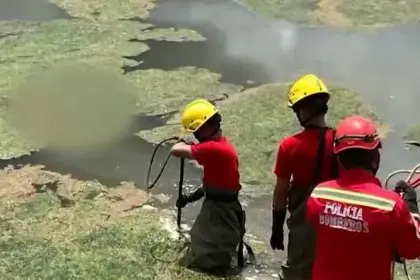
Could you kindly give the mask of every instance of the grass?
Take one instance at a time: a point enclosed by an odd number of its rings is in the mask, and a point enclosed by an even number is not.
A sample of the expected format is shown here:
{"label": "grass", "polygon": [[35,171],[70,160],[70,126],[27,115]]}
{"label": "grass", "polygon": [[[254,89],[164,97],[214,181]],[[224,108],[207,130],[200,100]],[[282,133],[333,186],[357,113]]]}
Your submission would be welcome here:
{"label": "grass", "polygon": [[[277,141],[282,137],[299,129],[292,113],[286,106],[285,93],[287,86],[282,84],[270,84],[240,92],[240,86],[219,83],[220,75],[192,67],[168,71],[153,69],[135,72],[122,76],[121,66],[128,64],[133,65],[135,61],[124,59],[121,55],[136,55],[148,50],[147,44],[140,41],[149,39],[179,41],[184,40],[205,40],[195,31],[153,28],[149,24],[121,19],[134,18],[145,19],[155,4],[153,1],[79,0],[51,0],[77,19],[35,23],[14,21],[0,22],[0,44],[2,51],[0,63],[0,159],[17,157],[43,146],[25,141],[10,121],[11,104],[26,94],[34,94],[36,102],[31,103],[32,114],[27,119],[34,121],[42,113],[44,117],[43,121],[35,121],[32,127],[60,120],[61,106],[73,102],[72,110],[66,112],[72,116],[83,107],[87,115],[77,122],[86,129],[98,128],[98,123],[85,121],[94,115],[107,125],[110,111],[97,109],[122,107],[109,102],[113,83],[124,89],[117,94],[134,95],[135,111],[149,114],[164,113],[178,110],[191,99],[202,97],[211,99],[220,97],[223,92],[231,95],[228,100],[218,103],[224,118],[224,131],[237,147],[240,157],[242,178],[245,182],[261,184],[270,190],[272,162]],[[139,206],[148,202],[148,196],[128,182],[112,190],[94,181],[86,182],[43,170],[39,167],[26,166],[18,170],[6,168],[0,171],[0,249],[2,279],[170,279],[211,280],[209,277],[180,268],[174,263],[168,264],[157,261],[149,254],[154,245],[162,255],[173,250],[178,244],[165,229],[171,219],[166,213]],[[311,12],[316,6],[313,1],[257,1],[247,0],[247,4],[254,6],[259,12],[299,22],[318,22]],[[92,81],[80,84],[72,77],[61,76],[43,80],[43,86],[52,80],[63,87],[51,87],[45,91],[33,86],[39,81],[35,74],[48,69],[54,73],[60,65],[83,65],[91,71],[94,66],[104,71],[106,77],[92,85]],[[358,113],[376,118],[370,109],[362,106],[357,94],[341,89],[333,89],[330,114],[332,126],[339,119],[351,113]],[[163,128],[138,133],[151,141],[159,141],[162,137],[179,133],[177,115]],[[82,128],[45,125],[51,129],[41,134],[65,135],[72,145],[81,139],[76,137]],[[52,114],[42,106],[58,97],[57,113]],[[83,71],[84,78],[93,77]],[[88,92],[90,100],[85,99]]]}
{"label": "grass", "polygon": [[[182,39],[197,40],[203,40],[202,36],[191,30],[155,29],[144,30],[151,25],[130,21],[111,21],[99,22],[84,19],[76,20],[59,20],[40,24],[36,23],[12,22],[0,22],[0,44],[2,48],[2,56],[0,64],[0,131],[3,135],[0,139],[0,158],[11,158],[21,156],[39,148],[41,145],[30,144],[19,135],[8,119],[8,109],[10,100],[19,95],[21,88],[30,88],[32,84],[27,84],[27,79],[34,74],[54,67],[58,64],[81,63],[96,67],[100,67],[102,71],[107,71],[111,74],[120,76],[123,71],[119,68],[126,64],[133,64],[133,61],[127,61],[121,55],[136,55],[148,50],[148,46],[141,42],[129,42],[130,39],[143,40],[150,39],[178,41]],[[156,79],[150,79],[150,75],[132,74],[126,83],[132,86],[134,92],[145,93],[144,88],[151,87],[156,83]],[[55,92],[50,88],[50,94],[58,96],[64,96],[78,104],[77,94],[73,96],[69,88],[66,94],[58,87]],[[89,85],[79,85],[79,93],[89,91]],[[72,80],[66,79],[62,86],[68,85]],[[31,112],[35,114],[38,110],[34,107]],[[166,77],[171,81],[171,72]],[[114,79],[118,84],[118,79],[115,75]],[[98,81],[98,85],[106,85]],[[30,93],[36,96],[40,93]],[[140,99],[139,104],[145,104]],[[109,79],[108,84],[113,82]],[[146,109],[142,107],[138,109]]]}
{"label": "grass", "polygon": [[246,5],[258,13],[269,17],[283,19],[298,23],[311,24],[323,24],[338,27],[373,26],[377,26],[402,23],[410,21],[418,21],[420,18],[420,4],[416,1],[373,0],[308,0],[300,0],[296,1],[284,0],[242,0]]}
{"label": "grass", "polygon": [[286,0],[243,0],[242,2],[247,6],[258,13],[269,17],[283,19],[298,23],[309,23],[314,22],[309,13],[314,7],[314,0],[298,0],[294,1]]}
{"label": "grass", "polygon": [[110,0],[105,1],[97,0],[78,1],[66,0],[49,0],[53,3],[66,10],[72,17],[83,18],[98,21],[108,21],[122,19],[132,18],[136,17],[145,19],[148,16],[149,12],[155,5],[153,0],[124,0],[126,1]]}
{"label": "grass", "polygon": [[[233,94],[231,98],[221,102],[219,106],[223,117],[223,132],[236,146],[239,154],[242,180],[251,184],[265,185],[265,191],[271,191],[272,169],[277,144],[280,139],[289,134],[297,132],[300,128],[294,114],[287,106],[286,96],[288,85],[280,84],[270,84],[247,90],[241,93]],[[333,89],[329,113],[329,123],[333,126],[342,118],[351,114],[360,114],[378,120],[378,118],[370,108],[363,105],[357,94],[343,89]],[[140,133],[147,138],[155,141],[172,135],[177,132],[177,127],[171,125],[153,130]],[[175,123],[180,116],[176,116],[168,123]]]}
{"label": "grass", "polygon": [[[157,261],[149,252],[154,246],[157,256],[171,253],[178,242],[171,239],[164,227],[165,215],[154,211],[138,208],[132,210],[128,207],[131,203],[128,198],[137,197],[136,206],[146,203],[148,198],[144,192],[127,185],[121,188],[110,190],[96,182],[82,182],[34,167],[26,166],[19,170],[0,171],[0,181],[2,185],[0,197],[3,202],[0,208],[1,229],[0,238],[2,279],[168,279],[211,279],[205,276],[181,269],[174,263],[169,264]],[[63,207],[63,199],[54,188],[58,185],[66,190],[72,201],[67,207]],[[124,195],[131,192],[129,197]],[[127,207],[120,207],[123,203]]]}
{"label": "grass", "polygon": [[[204,40],[199,34],[191,30],[151,29],[149,24],[118,19],[129,18],[135,16],[146,17],[152,2],[125,1],[55,1],[77,19],[35,23],[14,21],[0,22],[0,44],[2,48],[0,67],[0,158],[6,159],[20,156],[43,146],[25,141],[11,122],[14,105],[27,98],[29,117],[34,128],[50,127],[51,134],[59,135],[57,128],[71,138],[81,131],[67,126],[49,126],[54,121],[62,122],[63,100],[74,105],[66,113],[72,116],[89,111],[97,119],[102,116],[102,123],[110,124],[99,110],[109,103],[109,88],[119,84],[119,94],[129,94],[135,92],[135,110],[149,113],[171,111],[184,102],[179,95],[189,98],[201,96],[217,96],[222,92],[237,90],[237,86],[220,84],[218,75],[202,69],[187,68],[176,71],[149,70],[122,76],[121,66],[136,63],[121,57],[125,55],[137,55],[148,50],[148,45],[140,41],[149,39],[178,41],[185,40]],[[0,171],[1,228],[0,241],[2,261],[0,267],[3,279],[198,279],[207,280],[212,278],[180,268],[174,263],[167,264],[155,260],[149,252],[154,246],[162,256],[179,243],[171,238],[165,228],[168,222],[166,214],[139,208],[148,199],[143,192],[128,183],[112,190],[95,182],[78,181],[66,176],[42,170],[38,167],[26,166],[19,170],[5,169]],[[62,66],[71,67],[85,67],[76,77],[63,70]],[[82,83],[75,78],[89,79],[97,75],[106,77],[92,85],[92,80]],[[53,102],[57,114],[53,115],[44,105]],[[93,73],[94,67],[100,68],[103,74]],[[85,125],[87,119],[79,120],[79,126]],[[44,117],[42,121],[37,121],[39,114]],[[90,125],[91,131],[99,128]],[[118,109],[114,101],[114,110]]]}
{"label": "grass", "polygon": [[371,0],[367,1],[359,0],[354,1],[352,0],[341,0],[341,4],[339,7],[339,11],[346,15],[347,17],[352,19],[355,25],[363,26],[366,25],[376,25],[405,23],[410,21],[417,22],[420,18],[420,3],[417,1],[405,1],[383,0]]}
{"label": "grass", "polygon": [[416,125],[416,126],[411,127],[407,133],[404,137],[406,140],[419,141],[420,141],[420,125]]}

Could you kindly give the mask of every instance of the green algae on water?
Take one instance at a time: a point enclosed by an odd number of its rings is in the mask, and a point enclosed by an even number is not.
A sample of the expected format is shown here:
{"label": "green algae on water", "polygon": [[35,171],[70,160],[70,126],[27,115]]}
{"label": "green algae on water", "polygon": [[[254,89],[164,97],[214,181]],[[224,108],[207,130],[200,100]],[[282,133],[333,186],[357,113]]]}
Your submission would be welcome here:
{"label": "green algae on water", "polygon": [[138,17],[143,19],[148,17],[149,11],[155,7],[155,0],[126,0],[122,1],[118,0],[49,0],[53,3],[66,10],[72,17],[82,18],[91,20],[108,21],[132,18]]}

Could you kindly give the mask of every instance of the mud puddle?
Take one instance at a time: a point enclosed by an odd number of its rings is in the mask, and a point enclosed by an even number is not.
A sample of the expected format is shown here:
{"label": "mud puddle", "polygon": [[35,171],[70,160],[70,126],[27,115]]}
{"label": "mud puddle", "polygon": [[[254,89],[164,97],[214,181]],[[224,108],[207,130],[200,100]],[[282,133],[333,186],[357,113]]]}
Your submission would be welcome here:
{"label": "mud puddle", "polygon": [[0,0],[0,20],[12,20],[35,21],[45,21],[57,19],[71,19],[70,15],[66,13],[66,11],[51,3],[47,0],[29,0],[31,1],[23,0]]}

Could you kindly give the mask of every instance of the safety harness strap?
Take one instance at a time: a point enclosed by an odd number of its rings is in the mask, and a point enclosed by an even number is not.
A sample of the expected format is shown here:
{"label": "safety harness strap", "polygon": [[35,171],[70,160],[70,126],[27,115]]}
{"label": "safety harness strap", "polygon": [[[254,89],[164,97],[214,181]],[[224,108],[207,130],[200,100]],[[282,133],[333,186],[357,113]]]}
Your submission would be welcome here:
{"label": "safety harness strap", "polygon": [[[331,169],[331,178],[337,178],[338,176],[338,159],[337,155],[333,153],[332,155],[332,159],[331,164],[332,164]],[[336,133],[336,130],[334,129],[332,129],[332,134],[333,144],[334,142],[335,137]]]}
{"label": "safety harness strap", "polygon": [[316,163],[313,175],[311,182],[311,190],[318,184],[321,179],[322,175],[322,171],[324,156],[326,132],[328,129],[327,127],[323,127],[318,129],[318,147],[316,159]]}

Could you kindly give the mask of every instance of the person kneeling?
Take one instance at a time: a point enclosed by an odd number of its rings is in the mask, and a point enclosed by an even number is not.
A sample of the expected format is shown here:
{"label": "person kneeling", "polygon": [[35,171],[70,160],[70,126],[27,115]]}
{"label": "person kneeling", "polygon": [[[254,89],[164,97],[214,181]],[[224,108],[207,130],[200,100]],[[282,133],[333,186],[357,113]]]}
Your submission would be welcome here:
{"label": "person kneeling", "polygon": [[201,270],[211,274],[226,274],[232,267],[232,263],[238,255],[237,248],[242,241],[245,230],[245,214],[238,199],[238,195],[241,188],[239,180],[238,157],[234,147],[222,134],[221,125],[221,116],[216,107],[208,101],[203,99],[198,99],[188,104],[183,110],[181,122],[184,132],[193,134],[198,141],[198,144],[190,144],[180,141],[171,148],[171,155],[178,157],[196,160],[203,168],[203,185],[194,192],[188,195],[184,195],[177,200],[177,207],[184,207],[188,204],[205,197],[202,207],[190,231],[191,239],[191,245],[185,256],[180,261],[181,265]]}

